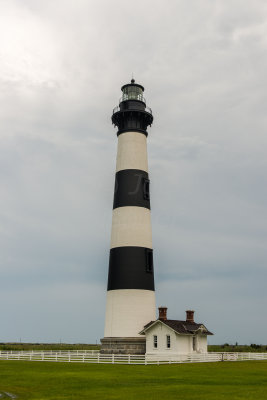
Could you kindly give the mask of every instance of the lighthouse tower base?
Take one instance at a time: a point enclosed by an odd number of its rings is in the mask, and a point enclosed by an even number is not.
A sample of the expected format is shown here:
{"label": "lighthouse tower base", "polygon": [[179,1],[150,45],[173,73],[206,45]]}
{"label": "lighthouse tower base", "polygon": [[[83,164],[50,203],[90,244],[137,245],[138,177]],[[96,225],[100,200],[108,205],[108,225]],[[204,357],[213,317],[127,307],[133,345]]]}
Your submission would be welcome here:
{"label": "lighthouse tower base", "polygon": [[146,342],[145,337],[110,337],[106,337],[101,340],[101,347],[100,354],[133,354],[140,355],[145,354],[146,350]]}

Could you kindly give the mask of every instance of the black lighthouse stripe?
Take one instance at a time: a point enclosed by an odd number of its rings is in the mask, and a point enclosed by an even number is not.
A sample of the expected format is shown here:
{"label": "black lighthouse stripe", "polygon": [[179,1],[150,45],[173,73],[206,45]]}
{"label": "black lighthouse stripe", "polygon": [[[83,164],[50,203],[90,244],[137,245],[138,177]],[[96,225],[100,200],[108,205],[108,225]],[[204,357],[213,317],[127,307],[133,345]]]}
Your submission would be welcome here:
{"label": "black lighthouse stripe", "polygon": [[142,170],[134,169],[125,169],[119,171],[116,173],[114,194],[114,198],[113,209],[120,207],[127,206],[137,206],[146,208],[150,210],[150,203],[149,184],[148,173]]}
{"label": "black lighthouse stripe", "polygon": [[126,289],[141,289],[154,291],[153,257],[153,253],[152,249],[142,247],[126,246],[124,247],[118,247],[110,250],[109,270],[108,285],[107,290]]}

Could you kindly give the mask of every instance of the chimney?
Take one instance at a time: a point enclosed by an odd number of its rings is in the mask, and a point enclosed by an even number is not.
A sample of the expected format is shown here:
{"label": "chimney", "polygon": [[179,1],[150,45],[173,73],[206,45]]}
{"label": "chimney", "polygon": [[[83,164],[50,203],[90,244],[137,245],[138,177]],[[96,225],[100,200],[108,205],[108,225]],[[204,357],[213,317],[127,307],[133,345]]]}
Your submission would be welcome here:
{"label": "chimney", "polygon": [[194,323],[194,311],[192,310],[187,310],[186,313],[186,322],[189,322]]}
{"label": "chimney", "polygon": [[158,308],[159,312],[159,319],[162,320],[167,320],[167,307],[164,307],[162,306]]}

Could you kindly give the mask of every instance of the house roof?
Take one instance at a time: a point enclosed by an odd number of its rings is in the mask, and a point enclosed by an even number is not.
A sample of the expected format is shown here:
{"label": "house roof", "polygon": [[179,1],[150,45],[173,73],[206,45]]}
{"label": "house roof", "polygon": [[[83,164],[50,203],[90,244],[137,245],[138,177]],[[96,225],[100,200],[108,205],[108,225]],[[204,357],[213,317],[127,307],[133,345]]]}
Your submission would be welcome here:
{"label": "house roof", "polygon": [[145,325],[143,330],[139,333],[144,335],[146,331],[152,327],[155,323],[160,322],[166,325],[176,332],[176,333],[183,334],[191,334],[202,333],[206,335],[213,335],[213,333],[208,330],[204,325],[204,324],[192,322],[177,320],[172,320],[166,319],[168,320],[157,319],[159,320],[149,322],[149,323]]}

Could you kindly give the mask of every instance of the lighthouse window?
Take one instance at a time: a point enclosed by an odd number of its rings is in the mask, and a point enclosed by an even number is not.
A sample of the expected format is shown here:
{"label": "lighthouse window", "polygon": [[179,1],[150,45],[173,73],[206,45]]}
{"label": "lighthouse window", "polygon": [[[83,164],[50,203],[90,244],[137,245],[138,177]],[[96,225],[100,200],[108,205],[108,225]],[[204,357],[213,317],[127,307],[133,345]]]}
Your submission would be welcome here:
{"label": "lighthouse window", "polygon": [[166,342],[167,348],[170,348],[171,346],[171,342],[170,335],[166,335]]}
{"label": "lighthouse window", "polygon": [[150,183],[149,179],[145,178],[143,178],[143,196],[145,200],[150,200]]}
{"label": "lighthouse window", "polygon": [[157,341],[157,337],[155,334],[153,337],[154,348],[157,348],[158,344]]}
{"label": "lighthouse window", "polygon": [[146,272],[151,273],[153,272],[153,250],[149,249],[147,249],[146,252]]}

